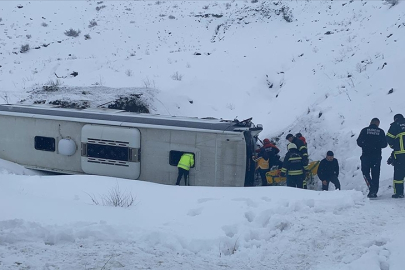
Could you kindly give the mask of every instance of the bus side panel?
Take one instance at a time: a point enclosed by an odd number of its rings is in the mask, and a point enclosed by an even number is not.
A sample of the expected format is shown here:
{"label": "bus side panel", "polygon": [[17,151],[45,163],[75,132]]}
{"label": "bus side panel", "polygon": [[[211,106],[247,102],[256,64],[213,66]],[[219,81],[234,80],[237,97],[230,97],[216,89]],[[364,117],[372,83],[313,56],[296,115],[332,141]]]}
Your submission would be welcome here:
{"label": "bus side panel", "polygon": [[217,180],[217,186],[244,186],[246,163],[246,146],[243,134],[239,133],[232,136],[218,135],[217,165],[218,167]]}
{"label": "bus side panel", "polygon": [[[0,139],[0,158],[21,164],[21,165],[61,171],[66,171],[69,173],[83,173],[80,164],[80,132],[82,124],[78,123],[52,120],[38,119],[25,117],[7,116],[0,116]],[[58,154],[58,141],[68,137],[75,142],[76,146],[74,154],[70,156]],[[38,150],[35,137],[54,141],[54,148],[43,150]]]}

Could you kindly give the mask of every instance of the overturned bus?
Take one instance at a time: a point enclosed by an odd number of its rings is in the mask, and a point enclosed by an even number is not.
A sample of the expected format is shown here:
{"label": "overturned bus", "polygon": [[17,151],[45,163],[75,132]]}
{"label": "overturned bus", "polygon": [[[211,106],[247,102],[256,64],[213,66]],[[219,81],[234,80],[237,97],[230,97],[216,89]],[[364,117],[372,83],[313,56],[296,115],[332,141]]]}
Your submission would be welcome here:
{"label": "overturned bus", "polygon": [[133,113],[118,110],[99,108],[77,109],[67,109],[49,105],[0,105],[0,158],[20,164],[28,168],[67,174],[90,174],[140,180],[164,184],[175,184],[178,172],[177,164],[182,154],[186,152],[194,154],[195,166],[190,170],[189,185],[202,186],[253,186],[255,165],[251,158],[255,150],[257,135],[262,129],[261,125],[254,125],[249,118],[245,121],[189,118]]}

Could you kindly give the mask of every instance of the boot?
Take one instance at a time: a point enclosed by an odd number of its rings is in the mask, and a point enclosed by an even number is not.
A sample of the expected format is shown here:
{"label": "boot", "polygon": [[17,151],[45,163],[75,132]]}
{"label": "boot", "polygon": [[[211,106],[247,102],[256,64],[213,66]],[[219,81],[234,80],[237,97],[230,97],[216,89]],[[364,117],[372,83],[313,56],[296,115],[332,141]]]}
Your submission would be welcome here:
{"label": "boot", "polygon": [[394,194],[393,193],[392,198],[404,198],[404,195],[402,194]]}

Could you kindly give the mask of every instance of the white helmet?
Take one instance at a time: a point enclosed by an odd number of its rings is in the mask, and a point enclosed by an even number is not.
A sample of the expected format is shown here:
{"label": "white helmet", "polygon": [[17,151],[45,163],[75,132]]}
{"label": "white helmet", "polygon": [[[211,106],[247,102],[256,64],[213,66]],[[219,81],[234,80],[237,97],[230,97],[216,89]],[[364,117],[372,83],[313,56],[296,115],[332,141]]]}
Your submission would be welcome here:
{"label": "white helmet", "polygon": [[297,149],[297,148],[296,144],[292,143],[289,143],[291,144],[288,144],[287,148],[288,150],[293,149]]}

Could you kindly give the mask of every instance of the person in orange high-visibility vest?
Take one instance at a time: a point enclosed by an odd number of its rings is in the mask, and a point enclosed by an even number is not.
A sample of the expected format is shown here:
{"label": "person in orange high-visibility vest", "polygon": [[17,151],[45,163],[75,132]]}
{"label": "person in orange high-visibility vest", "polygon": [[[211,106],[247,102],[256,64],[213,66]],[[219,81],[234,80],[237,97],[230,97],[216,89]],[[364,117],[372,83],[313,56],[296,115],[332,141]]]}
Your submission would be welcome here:
{"label": "person in orange high-visibility vest", "polygon": [[190,153],[184,153],[181,157],[179,162],[177,166],[178,168],[178,175],[176,185],[180,185],[180,184],[181,179],[184,175],[185,185],[189,185],[188,176],[189,178],[189,172],[190,168],[194,166],[194,155]]}

